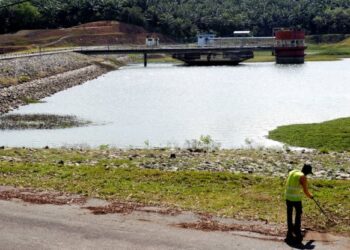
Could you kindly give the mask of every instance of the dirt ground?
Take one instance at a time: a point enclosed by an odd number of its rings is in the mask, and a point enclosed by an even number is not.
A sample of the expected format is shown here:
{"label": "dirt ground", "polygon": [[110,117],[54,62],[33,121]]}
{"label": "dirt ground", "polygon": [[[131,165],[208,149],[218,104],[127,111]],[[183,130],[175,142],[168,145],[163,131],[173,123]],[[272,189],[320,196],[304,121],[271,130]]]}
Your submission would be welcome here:
{"label": "dirt ground", "polygon": [[99,21],[97,22],[92,22],[69,28],[54,29],[34,30],[23,30],[13,34],[0,35],[0,53],[12,52],[13,51],[33,48],[34,49],[40,45],[41,47],[54,46],[91,46],[95,45],[136,44],[141,45],[145,44],[145,39],[148,35],[160,38],[161,43],[169,43],[173,42],[171,39],[161,34],[149,32],[143,28],[138,26],[115,21]]}

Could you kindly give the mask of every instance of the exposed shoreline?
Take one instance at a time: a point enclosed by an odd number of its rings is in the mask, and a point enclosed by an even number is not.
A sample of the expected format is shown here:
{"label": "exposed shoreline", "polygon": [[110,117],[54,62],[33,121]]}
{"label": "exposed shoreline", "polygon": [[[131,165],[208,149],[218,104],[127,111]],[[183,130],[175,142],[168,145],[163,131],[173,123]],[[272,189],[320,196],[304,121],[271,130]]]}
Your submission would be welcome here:
{"label": "exposed shoreline", "polygon": [[[36,61],[32,62],[33,58],[22,58],[20,64],[16,63],[17,68],[15,72],[8,70],[4,73],[0,72],[2,78],[18,77],[18,72],[30,70],[31,64],[42,63],[41,71],[33,73],[33,76],[25,76],[29,78],[39,78],[34,80],[21,83],[19,82],[13,83],[9,86],[0,85],[3,88],[0,88],[0,115],[6,113],[19,107],[20,106],[28,104],[28,100],[39,100],[71,87],[82,84],[88,81],[96,78],[112,70],[117,68],[117,65],[108,64],[97,60],[96,59],[74,54],[67,56],[58,55],[47,57],[40,57],[33,59]],[[10,70],[14,62],[8,61],[6,63]],[[41,79],[40,75],[45,75]],[[3,69],[6,68],[2,64]],[[44,67],[45,72],[42,71]],[[7,73],[7,76],[3,76]]]}
{"label": "exposed shoreline", "polygon": [[[43,162],[43,155],[51,154],[60,156],[56,160],[73,167],[82,165],[93,166],[102,161],[106,163],[110,161],[110,168],[119,167],[120,164],[115,165],[114,159],[129,161],[133,161],[135,166],[141,169],[150,169],[174,172],[181,171],[201,171],[238,173],[274,177],[285,178],[289,171],[295,168],[299,168],[305,163],[312,163],[314,175],[310,177],[316,179],[339,180],[350,180],[350,152],[337,152],[323,153],[316,150],[310,151],[291,151],[288,149],[252,148],[230,149],[219,149],[213,150],[202,148],[172,148],[124,149],[102,146],[99,148],[79,147],[43,148],[16,148],[0,146],[0,161],[5,162]],[[71,155],[79,155],[79,160],[72,160]],[[3,157],[8,154],[11,157]],[[30,154],[30,159],[26,158]]]}

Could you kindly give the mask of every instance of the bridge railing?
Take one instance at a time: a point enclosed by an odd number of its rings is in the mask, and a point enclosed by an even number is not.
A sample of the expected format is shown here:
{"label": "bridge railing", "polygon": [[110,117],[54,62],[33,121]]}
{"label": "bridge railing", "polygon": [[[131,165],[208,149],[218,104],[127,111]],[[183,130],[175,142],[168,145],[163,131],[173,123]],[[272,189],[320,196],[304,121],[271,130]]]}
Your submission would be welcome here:
{"label": "bridge railing", "polygon": [[218,48],[244,48],[274,47],[275,39],[274,37],[230,37],[226,38],[214,38],[211,43],[205,44],[207,45],[200,46],[196,43],[184,44],[163,44],[155,46],[137,45],[116,45],[94,46],[82,47],[74,49],[74,51],[85,51],[94,50],[96,51],[101,50],[105,51],[106,50],[143,50],[148,49],[146,50],[159,49],[180,49],[211,48],[209,47]]}
{"label": "bridge railing", "polygon": [[220,47],[231,47],[229,46],[236,47],[273,47],[275,42],[275,38],[273,37],[229,37],[227,38],[214,38],[211,46]]}
{"label": "bridge railing", "polygon": [[114,45],[94,46],[78,47],[73,50],[77,52],[82,51],[97,50],[95,51],[101,50],[105,51],[105,50],[109,51],[118,50],[143,50],[148,49],[146,50],[159,49],[178,49],[195,48],[199,47],[195,44],[164,44],[156,46],[136,45]]}

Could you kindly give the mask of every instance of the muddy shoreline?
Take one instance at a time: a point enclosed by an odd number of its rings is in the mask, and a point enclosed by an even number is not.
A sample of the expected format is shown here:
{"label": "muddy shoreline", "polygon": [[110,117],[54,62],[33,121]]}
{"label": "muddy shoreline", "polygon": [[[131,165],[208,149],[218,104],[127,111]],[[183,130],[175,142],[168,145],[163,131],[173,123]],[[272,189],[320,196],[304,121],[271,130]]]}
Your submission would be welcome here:
{"label": "muddy shoreline", "polygon": [[[0,83],[0,115],[4,114],[21,106],[28,104],[28,100],[39,100],[71,87],[85,83],[85,82],[96,78],[110,71],[118,68],[118,66],[100,59],[73,54],[67,55],[58,55],[34,58],[22,58],[20,62],[9,61],[0,61],[2,69],[0,73],[0,79],[12,79],[16,78],[16,81],[9,84]],[[34,70],[33,65],[38,67],[40,72],[33,72],[23,75],[26,71]],[[20,82],[19,79],[25,80],[30,79],[36,79]],[[14,71],[12,67],[15,62],[16,70]],[[44,65],[40,68],[38,64]],[[20,76],[17,75],[22,72]]]}

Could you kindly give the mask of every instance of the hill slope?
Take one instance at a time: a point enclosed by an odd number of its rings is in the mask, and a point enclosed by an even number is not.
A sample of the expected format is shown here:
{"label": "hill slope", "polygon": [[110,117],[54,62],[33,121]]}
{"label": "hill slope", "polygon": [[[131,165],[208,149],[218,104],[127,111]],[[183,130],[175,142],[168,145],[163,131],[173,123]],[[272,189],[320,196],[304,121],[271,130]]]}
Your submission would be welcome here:
{"label": "hill slope", "polygon": [[97,22],[92,22],[69,28],[61,29],[28,30],[23,30],[13,34],[0,35],[0,52],[6,52],[24,49],[34,48],[38,46],[46,47],[51,46],[83,46],[96,45],[119,44],[144,44],[146,36],[150,35],[159,37],[161,42],[166,43],[172,42],[172,40],[163,35],[155,33],[149,33],[143,28],[139,26],[113,21],[101,21]]}

